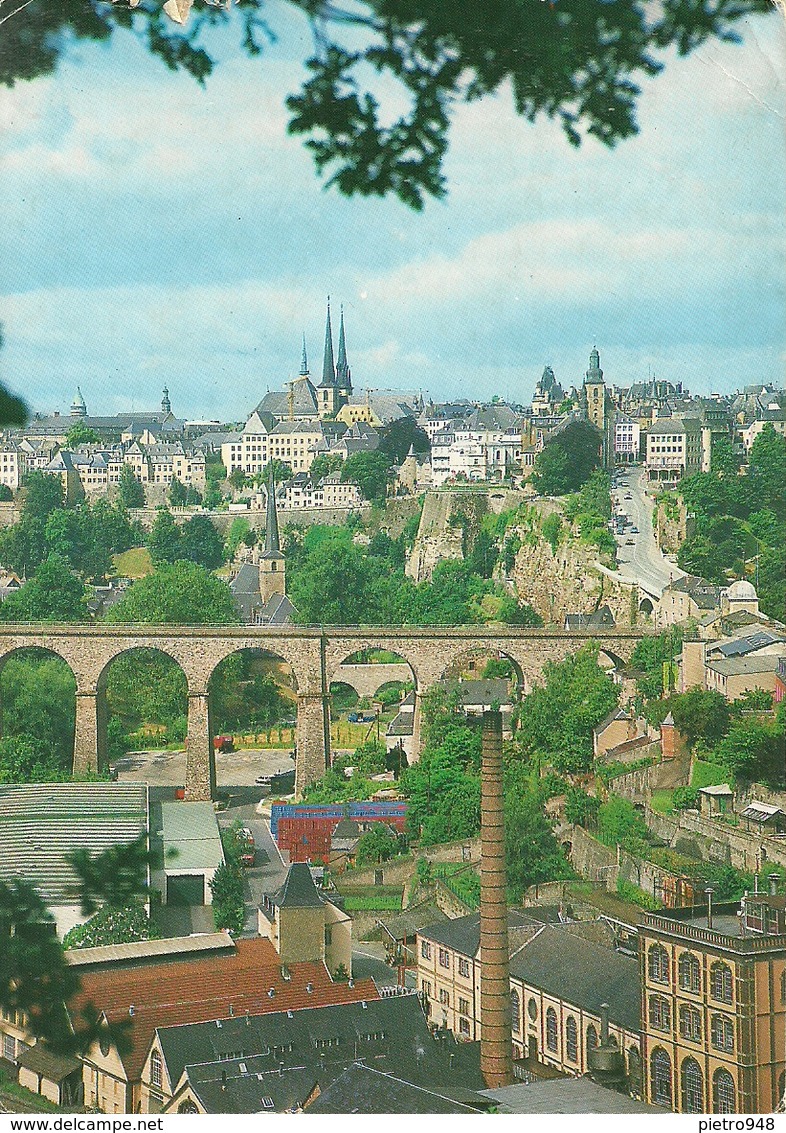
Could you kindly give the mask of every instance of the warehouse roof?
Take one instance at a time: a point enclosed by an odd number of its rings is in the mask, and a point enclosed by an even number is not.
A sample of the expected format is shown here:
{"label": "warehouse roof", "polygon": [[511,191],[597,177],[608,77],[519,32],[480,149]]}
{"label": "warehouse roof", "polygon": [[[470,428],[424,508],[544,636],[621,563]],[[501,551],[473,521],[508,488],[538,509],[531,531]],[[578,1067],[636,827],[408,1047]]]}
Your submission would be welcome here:
{"label": "warehouse roof", "polygon": [[0,844],[4,848],[0,858],[0,882],[19,878],[33,885],[49,905],[78,904],[76,875],[65,856],[77,849],[84,848],[95,854],[115,845],[133,842],[147,831],[147,788],[142,784],[98,783],[59,783],[0,787]]}
{"label": "warehouse roof", "polygon": [[217,868],[224,860],[218,825],[212,803],[205,802],[166,801],[161,803],[162,831],[165,870],[176,872]]}

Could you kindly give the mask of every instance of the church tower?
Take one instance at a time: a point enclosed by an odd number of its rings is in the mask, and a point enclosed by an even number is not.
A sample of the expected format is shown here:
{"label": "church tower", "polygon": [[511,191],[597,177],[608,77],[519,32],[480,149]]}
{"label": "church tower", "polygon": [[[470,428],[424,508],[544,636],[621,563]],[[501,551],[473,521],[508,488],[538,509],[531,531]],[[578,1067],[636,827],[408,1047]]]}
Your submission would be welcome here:
{"label": "church tower", "polygon": [[347,402],[352,392],[351,373],[347,359],[343,308],[343,304],[340,311],[340,325],[338,349],[338,358],[336,366],[336,383],[338,390],[339,408]]}
{"label": "church tower", "polygon": [[322,379],[318,388],[318,405],[320,418],[330,417],[334,416],[338,408],[337,401],[336,371],[334,360],[333,344],[330,311],[330,302],[328,296],[323,362]]}
{"label": "church tower", "polygon": [[273,595],[285,595],[285,558],[281,552],[275,494],[275,478],[271,470],[267,494],[265,542],[264,550],[259,556],[259,586],[261,598],[264,605]]}
{"label": "church tower", "polygon": [[602,434],[602,467],[607,470],[613,469],[615,456],[614,451],[614,410],[613,401],[605,384],[597,347],[593,346],[589,361],[589,368],[585,375],[582,394],[583,405],[589,421],[599,429]]}
{"label": "church tower", "polygon": [[172,411],[168,388],[164,386],[162,393],[161,409],[163,414],[169,415]]}

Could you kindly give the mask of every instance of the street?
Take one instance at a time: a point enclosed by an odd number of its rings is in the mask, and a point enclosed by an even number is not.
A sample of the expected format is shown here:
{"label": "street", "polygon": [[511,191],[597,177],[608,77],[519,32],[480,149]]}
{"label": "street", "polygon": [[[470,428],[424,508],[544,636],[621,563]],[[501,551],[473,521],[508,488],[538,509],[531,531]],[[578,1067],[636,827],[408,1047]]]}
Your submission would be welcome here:
{"label": "street", "polygon": [[[623,535],[616,537],[618,545],[618,573],[623,580],[638,583],[644,591],[658,598],[672,580],[683,577],[685,572],[663,555],[656,542],[652,524],[652,517],[654,509],[652,498],[645,493],[646,478],[644,468],[634,467],[629,471],[622,469],[617,470],[618,488],[612,490],[612,502],[620,508],[638,529],[638,534],[632,533],[629,527]],[[632,538],[633,545],[627,545]]]}
{"label": "street", "polygon": [[[244,749],[234,752],[216,753],[216,777],[218,787],[252,787],[258,776],[273,774],[280,770],[291,771],[294,766],[289,749]],[[119,782],[145,782],[158,786],[181,787],[185,784],[186,764],[186,754],[184,750],[152,750],[127,753],[124,757],[115,761]]]}

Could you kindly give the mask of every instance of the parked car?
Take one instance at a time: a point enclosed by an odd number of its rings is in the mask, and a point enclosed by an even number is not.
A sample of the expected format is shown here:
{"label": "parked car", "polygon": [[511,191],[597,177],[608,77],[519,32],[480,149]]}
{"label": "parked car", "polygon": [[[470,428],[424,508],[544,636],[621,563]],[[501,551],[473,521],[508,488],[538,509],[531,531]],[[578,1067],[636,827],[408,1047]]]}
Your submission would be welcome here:
{"label": "parked car", "polygon": [[246,826],[238,830],[238,839],[241,849],[240,858],[241,864],[245,867],[253,866],[255,862],[255,842],[252,831]]}
{"label": "parked car", "polygon": [[626,545],[635,545],[635,540],[629,537],[626,541]]}
{"label": "parked car", "polygon": [[638,534],[639,530],[636,526],[632,526],[631,529],[631,533],[634,534]]}

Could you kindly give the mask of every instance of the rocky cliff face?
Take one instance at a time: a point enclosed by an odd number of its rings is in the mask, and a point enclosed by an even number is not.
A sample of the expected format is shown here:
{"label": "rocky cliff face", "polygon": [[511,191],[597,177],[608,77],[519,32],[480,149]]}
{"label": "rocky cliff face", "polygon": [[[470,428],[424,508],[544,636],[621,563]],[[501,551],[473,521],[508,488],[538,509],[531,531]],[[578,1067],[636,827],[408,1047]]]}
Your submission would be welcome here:
{"label": "rocky cliff face", "polygon": [[[541,538],[534,542],[525,542],[518,553],[511,574],[519,599],[531,605],[540,615],[546,624],[563,625],[566,613],[592,613],[600,606],[609,605],[618,626],[629,626],[632,622],[632,611],[636,608],[629,589],[602,574],[594,565],[598,558],[597,548],[581,543],[574,534],[566,534],[553,552],[551,545]],[[554,504],[549,504],[548,511],[555,511]]]}

